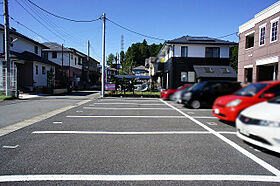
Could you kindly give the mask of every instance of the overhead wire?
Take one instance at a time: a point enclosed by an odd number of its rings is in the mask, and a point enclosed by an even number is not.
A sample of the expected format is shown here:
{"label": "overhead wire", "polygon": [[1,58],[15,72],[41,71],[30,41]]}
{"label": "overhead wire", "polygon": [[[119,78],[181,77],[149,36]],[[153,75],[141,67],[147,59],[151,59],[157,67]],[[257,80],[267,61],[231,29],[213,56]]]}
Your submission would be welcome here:
{"label": "overhead wire", "polygon": [[50,40],[49,40],[43,36],[34,31],[28,27],[17,20],[10,16],[9,17],[9,18],[18,24],[22,26],[33,33],[42,38],[45,39],[45,40],[50,42]]}
{"label": "overhead wire", "polygon": [[165,41],[165,39],[160,38],[147,35],[143,34],[140,33],[130,29],[119,24],[107,18],[105,19],[107,20],[113,24],[123,29],[133,33],[141,36],[144,37],[151,39],[163,41]]}
{"label": "overhead wire", "polygon": [[238,34],[238,32],[236,32],[226,35],[218,37],[216,38],[219,39],[227,37]]}
{"label": "overhead wire", "polygon": [[38,22],[48,30],[55,35],[64,41],[64,38],[63,38],[56,33],[54,32],[50,29],[38,19],[31,13],[17,0],[15,0],[24,10]]}
{"label": "overhead wire", "polygon": [[97,18],[98,19],[88,20],[77,20],[64,17],[53,13],[39,6],[30,0],[28,0],[31,4],[35,6],[41,10],[51,15],[60,19],[74,22],[85,23],[93,22],[97,21],[101,19],[101,17]]}

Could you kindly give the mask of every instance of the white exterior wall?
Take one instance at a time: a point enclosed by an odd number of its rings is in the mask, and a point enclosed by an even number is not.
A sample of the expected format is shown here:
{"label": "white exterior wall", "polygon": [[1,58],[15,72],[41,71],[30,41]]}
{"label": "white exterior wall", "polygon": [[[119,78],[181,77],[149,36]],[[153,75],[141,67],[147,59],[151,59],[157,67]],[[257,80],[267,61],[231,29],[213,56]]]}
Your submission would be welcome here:
{"label": "white exterior wall", "polygon": [[[37,45],[34,43],[18,36],[16,36],[12,34],[10,34],[10,38],[11,37],[14,39],[18,38],[17,39],[13,44],[13,46],[10,46],[10,50],[20,53],[27,51],[35,54],[39,56],[41,56],[42,47],[41,45]],[[0,34],[0,52],[2,53],[4,52],[3,43],[4,43],[3,38],[4,33],[2,31]],[[35,46],[38,46],[38,54],[35,53]]]}
{"label": "white exterior wall", "polygon": [[[188,57],[194,57],[201,58],[205,58],[205,48],[208,47],[220,47],[220,58],[229,58],[229,47],[227,46],[208,45],[175,45],[174,50],[174,57],[181,57],[181,47],[183,46],[187,46],[188,48]],[[167,56],[165,56],[165,61],[168,61]]]}
{"label": "white exterior wall", "polygon": [[[69,66],[69,58],[70,60],[70,66],[74,68],[81,69],[82,69],[82,65],[78,65],[78,58],[79,56],[73,54],[73,59],[71,59],[71,54],[68,52],[64,52],[63,55],[63,65],[65,66]],[[57,58],[52,58],[52,53],[54,52],[48,52],[48,60],[49,60],[61,66],[62,66],[62,52],[57,52]],[[77,59],[76,66],[75,63],[75,57]],[[80,57],[81,59],[81,64],[82,62],[82,58]]]}
{"label": "white exterior wall", "polygon": [[[47,72],[50,71],[50,70],[52,66],[50,65],[37,62],[34,62],[33,65],[33,81],[37,83],[34,83],[34,87],[38,87],[38,86],[40,87],[45,86],[46,88],[47,84]],[[44,74],[42,74],[42,68],[44,65],[46,69],[46,73]],[[38,67],[38,74],[36,74],[36,64]],[[53,68],[54,72],[55,72],[54,66]]]}

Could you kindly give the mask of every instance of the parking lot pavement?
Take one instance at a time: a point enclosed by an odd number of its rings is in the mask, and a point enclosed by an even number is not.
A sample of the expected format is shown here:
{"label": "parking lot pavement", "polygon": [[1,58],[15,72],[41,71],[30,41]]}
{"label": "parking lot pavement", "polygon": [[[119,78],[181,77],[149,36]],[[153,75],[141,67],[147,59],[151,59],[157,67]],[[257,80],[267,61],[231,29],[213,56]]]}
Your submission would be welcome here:
{"label": "parking lot pavement", "polygon": [[53,184],[65,185],[70,184],[78,185],[85,184],[103,184],[114,185],[119,184],[168,185],[172,184],[183,185],[231,185],[235,184],[242,185],[280,185],[280,163],[278,154],[263,152],[243,142],[236,137],[234,125],[226,124],[211,116],[211,110],[203,109],[198,110],[188,109],[169,101],[168,102],[157,99],[131,98],[106,98],[91,101],[4,136],[0,137],[1,148],[0,153],[0,182],[13,185],[17,183],[32,185]]}

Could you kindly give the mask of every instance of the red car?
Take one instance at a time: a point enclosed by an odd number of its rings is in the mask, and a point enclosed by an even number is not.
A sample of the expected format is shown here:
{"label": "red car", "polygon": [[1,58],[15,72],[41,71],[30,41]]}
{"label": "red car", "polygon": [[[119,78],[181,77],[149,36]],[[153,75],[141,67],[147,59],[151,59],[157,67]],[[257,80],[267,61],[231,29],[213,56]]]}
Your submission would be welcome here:
{"label": "red car", "polygon": [[253,83],[243,88],[231,95],[223,96],[220,97],[215,100],[212,110],[213,115],[223,120],[230,121],[234,122],[238,116],[241,111],[248,107],[261,102],[266,101],[276,96],[280,96],[280,81],[265,81],[263,82],[259,82]]}
{"label": "red car", "polygon": [[181,86],[176,89],[170,89],[161,91],[161,98],[164,99],[169,99],[171,95],[178,91],[182,90],[191,85],[193,84],[186,84],[182,86]]}

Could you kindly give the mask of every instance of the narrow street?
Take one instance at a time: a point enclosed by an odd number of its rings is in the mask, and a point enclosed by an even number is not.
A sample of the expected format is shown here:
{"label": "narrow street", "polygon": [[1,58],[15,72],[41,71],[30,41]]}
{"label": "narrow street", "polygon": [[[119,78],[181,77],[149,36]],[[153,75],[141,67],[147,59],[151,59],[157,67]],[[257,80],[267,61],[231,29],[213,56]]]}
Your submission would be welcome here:
{"label": "narrow street", "polygon": [[172,102],[154,98],[98,98],[92,97],[79,104],[75,103],[73,107],[33,124],[0,137],[0,183],[10,185],[198,185],[264,185],[279,184],[280,168],[279,157],[275,154],[261,151],[240,140],[235,134],[235,127],[231,124],[224,123],[212,116],[210,109],[188,109]]}

